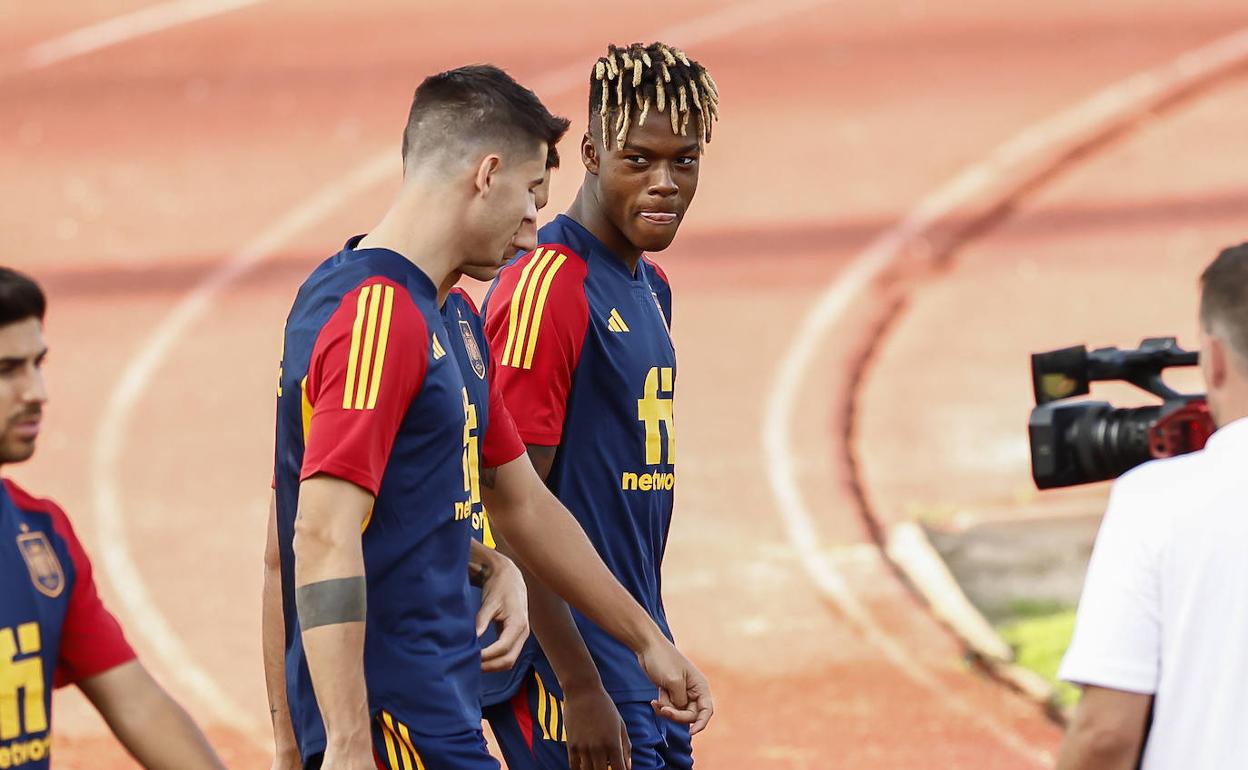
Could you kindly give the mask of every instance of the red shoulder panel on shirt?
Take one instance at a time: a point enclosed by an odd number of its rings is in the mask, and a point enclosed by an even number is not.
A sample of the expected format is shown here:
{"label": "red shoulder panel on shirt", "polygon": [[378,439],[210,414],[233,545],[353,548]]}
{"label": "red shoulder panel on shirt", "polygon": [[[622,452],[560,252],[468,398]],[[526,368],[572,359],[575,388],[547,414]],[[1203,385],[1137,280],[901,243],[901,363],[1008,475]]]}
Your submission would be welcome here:
{"label": "red shoulder panel on shirt", "polygon": [[320,472],[349,481],[376,495],[402,418],[422,387],[431,354],[427,320],[403,286],[382,277],[371,277],[349,292],[319,334],[313,349],[304,390],[306,443],[301,480]]}
{"label": "red shoulder panel on shirt", "polygon": [[548,446],[558,444],[561,437],[566,400],[588,327],[588,304],[584,287],[588,267],[584,259],[563,245],[543,245],[519,259],[501,273],[487,312],[486,329],[492,352],[499,364],[497,372],[503,395],[520,435],[526,443]]}

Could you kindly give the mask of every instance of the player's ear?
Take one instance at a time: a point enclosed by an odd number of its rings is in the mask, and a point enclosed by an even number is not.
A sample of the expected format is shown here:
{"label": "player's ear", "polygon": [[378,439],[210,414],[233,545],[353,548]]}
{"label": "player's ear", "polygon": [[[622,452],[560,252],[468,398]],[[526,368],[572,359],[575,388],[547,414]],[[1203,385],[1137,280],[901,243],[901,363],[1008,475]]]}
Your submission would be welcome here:
{"label": "player's ear", "polygon": [[1224,339],[1215,333],[1210,332],[1206,352],[1209,358],[1206,368],[1206,375],[1209,381],[1206,385],[1210,388],[1221,388],[1227,380],[1229,364],[1227,345]]}
{"label": "player's ear", "polygon": [[495,153],[484,157],[479,163],[474,176],[474,185],[478,194],[483,196],[488,194],[501,165],[501,157]]}
{"label": "player's ear", "polygon": [[598,148],[590,131],[586,131],[582,138],[581,147],[581,159],[587,171],[592,174],[597,175],[599,171],[600,160]]}

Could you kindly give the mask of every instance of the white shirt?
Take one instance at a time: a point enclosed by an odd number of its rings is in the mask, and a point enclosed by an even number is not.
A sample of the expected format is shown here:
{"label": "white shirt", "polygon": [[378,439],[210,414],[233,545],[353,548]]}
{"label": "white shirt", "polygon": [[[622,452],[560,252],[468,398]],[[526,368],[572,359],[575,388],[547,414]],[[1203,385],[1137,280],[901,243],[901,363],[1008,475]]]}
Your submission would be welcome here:
{"label": "white shirt", "polygon": [[1116,480],[1096,541],[1078,610],[1074,637],[1058,674],[1064,681],[1155,695],[1153,723],[1145,747],[1143,770],[1217,770],[1248,767],[1248,421],[1246,417],[1217,430],[1203,451],[1145,464]]}

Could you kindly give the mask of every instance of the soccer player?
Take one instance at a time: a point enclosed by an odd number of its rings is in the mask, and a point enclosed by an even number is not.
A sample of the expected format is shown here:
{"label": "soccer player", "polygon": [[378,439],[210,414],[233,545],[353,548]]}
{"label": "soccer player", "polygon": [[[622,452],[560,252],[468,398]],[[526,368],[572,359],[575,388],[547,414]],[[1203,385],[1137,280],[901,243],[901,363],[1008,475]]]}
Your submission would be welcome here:
{"label": "soccer player", "polygon": [[[52,501],[33,497],[7,478],[0,485],[0,711],[0,768],[47,769],[51,760],[51,689],[75,683],[103,716],[118,739],[143,767],[182,770],[223,767],[187,713],[161,688],[138,661],[115,618],[104,608],[93,582],[91,564],[65,513]],[[47,398],[43,369],[48,350],[42,335],[46,298],[36,283],[20,273],[0,267],[0,466],[26,461],[33,455]]]}
{"label": "soccer player", "polygon": [[[669,247],[697,188],[700,159],[718,112],[718,91],[707,70],[677,49],[656,43],[610,49],[595,65],[590,79],[589,126],[580,144],[585,178],[571,209],[538,231],[539,247],[504,268],[486,300],[487,334],[500,363],[499,374],[505,399],[539,474],[578,520],[610,569],[670,638],[660,590],[660,566],[667,541],[675,488],[673,408],[676,362],[669,332],[671,292],[663,271],[643,255]],[[580,632],[628,728],[634,770],[692,767],[690,729],[656,717],[651,708],[656,692],[632,654],[588,616],[575,613]],[[546,650],[537,656],[529,687],[550,692],[556,701],[567,693],[567,684],[555,681]],[[557,739],[543,723],[541,739]],[[549,710],[530,717],[549,721]]]}
{"label": "soccer player", "polygon": [[[562,702],[543,689],[539,678],[537,688],[529,686],[537,643],[525,638],[522,648],[512,651],[505,627],[501,636],[488,631],[482,638],[484,666],[482,697],[483,715],[490,723],[510,770],[563,765],[590,770],[626,767],[630,749],[625,724],[602,685],[601,678],[565,604],[538,580],[526,575],[533,632],[550,654],[551,664],[566,694]],[[443,320],[480,421],[489,418],[487,390],[497,382],[496,364],[488,349],[482,317],[466,291],[451,288],[443,308]],[[491,548],[507,546],[496,541],[483,506],[473,506],[473,535]],[[548,152],[546,173],[535,191],[536,209],[540,211],[548,201],[551,170],[559,166],[558,152],[552,145]],[[536,223],[526,219],[512,245],[516,252],[530,251],[537,245]],[[466,267],[462,273],[486,283],[497,277],[498,267]],[[491,616],[494,610],[486,607],[479,615],[479,622]],[[446,286],[452,285],[459,275],[451,275]]]}
{"label": "soccer player", "polygon": [[[632,649],[672,709],[709,719],[712,706],[705,680],[608,572],[581,531],[538,480],[504,408],[494,409],[484,436],[439,316],[438,291],[449,274],[468,265],[500,265],[523,221],[535,219],[534,190],[541,182],[547,149],[567,128],[531,93],[495,67],[474,65],[427,78],[416,91],[404,136],[404,184],[380,224],[319,266],[303,284],[287,320],[280,384],[276,456],[276,538],[280,559],[286,693],[293,730],[305,768],[467,770],[498,767],[486,750],[480,727],[480,656],[467,577],[473,501],[479,496],[526,567]],[[495,471],[481,475],[477,455]]]}

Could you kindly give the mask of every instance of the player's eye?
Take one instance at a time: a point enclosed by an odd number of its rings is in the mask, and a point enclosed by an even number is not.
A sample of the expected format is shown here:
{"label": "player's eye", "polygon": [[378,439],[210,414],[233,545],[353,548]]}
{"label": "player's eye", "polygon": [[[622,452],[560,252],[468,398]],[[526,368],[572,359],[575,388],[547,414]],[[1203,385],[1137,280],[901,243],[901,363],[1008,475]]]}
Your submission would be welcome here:
{"label": "player's eye", "polygon": [[682,156],[676,159],[677,166],[688,167],[692,166],[698,162],[698,158],[693,156]]}
{"label": "player's eye", "polygon": [[648,163],[647,159],[643,156],[639,155],[629,155],[625,157],[626,162],[636,166],[642,166]]}

